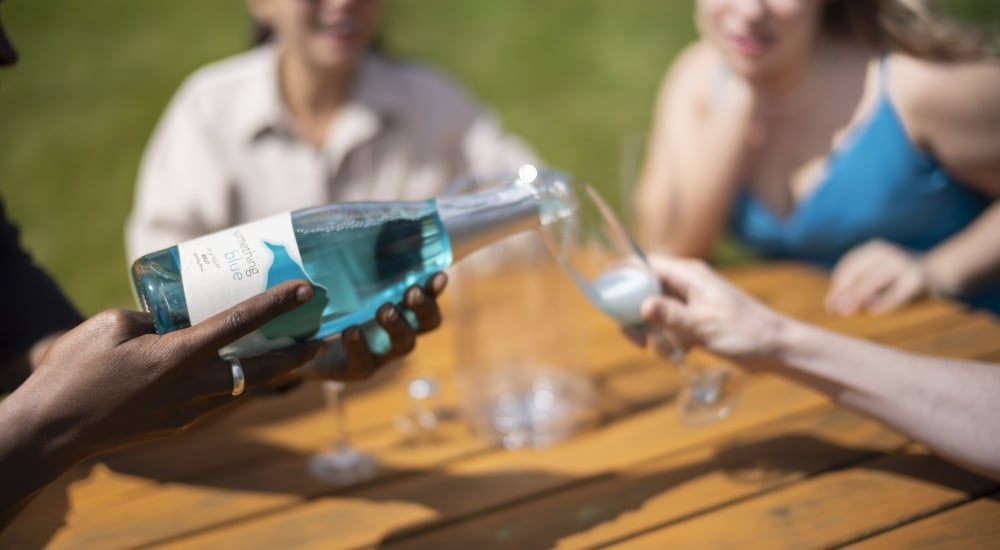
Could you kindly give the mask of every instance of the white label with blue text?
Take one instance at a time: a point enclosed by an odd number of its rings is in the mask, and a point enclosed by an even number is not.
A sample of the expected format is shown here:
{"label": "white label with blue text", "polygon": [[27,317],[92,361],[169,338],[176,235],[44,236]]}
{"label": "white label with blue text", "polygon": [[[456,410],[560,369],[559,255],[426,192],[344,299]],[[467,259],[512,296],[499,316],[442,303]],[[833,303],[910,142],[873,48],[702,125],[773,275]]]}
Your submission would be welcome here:
{"label": "white label with blue text", "polygon": [[[289,212],[277,215],[203,236],[178,245],[183,287],[191,323],[196,324],[228,308],[268,289],[268,275],[275,258],[274,249],[282,248],[299,267],[302,263]],[[240,339],[239,351],[263,351],[250,339]],[[273,341],[262,347],[273,349],[279,347],[281,343]]]}

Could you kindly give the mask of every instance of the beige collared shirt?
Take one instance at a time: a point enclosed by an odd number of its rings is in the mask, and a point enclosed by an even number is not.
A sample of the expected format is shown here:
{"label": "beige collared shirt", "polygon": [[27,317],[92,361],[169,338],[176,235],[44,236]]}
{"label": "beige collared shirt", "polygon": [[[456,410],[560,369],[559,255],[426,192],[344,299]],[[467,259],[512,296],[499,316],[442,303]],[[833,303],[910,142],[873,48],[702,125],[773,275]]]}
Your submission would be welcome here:
{"label": "beige collared shirt", "polygon": [[140,169],[134,207],[127,225],[127,248],[130,259],[203,234],[284,211],[343,201],[388,200],[419,200],[442,194],[449,181],[469,173],[493,173],[537,161],[533,152],[520,141],[504,133],[495,119],[444,75],[426,66],[370,55],[364,60],[352,96],[333,121],[323,147],[318,149],[295,135],[278,89],[276,48],[267,45],[202,68],[187,79],[173,98],[148,144]]}

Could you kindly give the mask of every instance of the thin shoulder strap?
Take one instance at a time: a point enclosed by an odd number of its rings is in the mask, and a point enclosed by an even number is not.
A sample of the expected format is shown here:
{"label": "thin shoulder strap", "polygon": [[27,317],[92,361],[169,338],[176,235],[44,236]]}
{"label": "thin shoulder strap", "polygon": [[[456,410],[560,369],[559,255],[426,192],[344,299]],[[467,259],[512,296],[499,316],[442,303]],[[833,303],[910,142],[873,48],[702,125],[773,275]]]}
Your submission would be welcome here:
{"label": "thin shoulder strap", "polygon": [[720,105],[724,99],[726,89],[728,81],[731,75],[728,66],[724,63],[719,63],[715,66],[711,76],[711,80],[709,92],[709,103],[712,105]]}
{"label": "thin shoulder strap", "polygon": [[879,80],[879,89],[880,95],[887,97],[888,95],[888,73],[889,69],[888,67],[889,55],[888,51],[884,51],[880,54],[879,63],[879,72],[878,76]]}

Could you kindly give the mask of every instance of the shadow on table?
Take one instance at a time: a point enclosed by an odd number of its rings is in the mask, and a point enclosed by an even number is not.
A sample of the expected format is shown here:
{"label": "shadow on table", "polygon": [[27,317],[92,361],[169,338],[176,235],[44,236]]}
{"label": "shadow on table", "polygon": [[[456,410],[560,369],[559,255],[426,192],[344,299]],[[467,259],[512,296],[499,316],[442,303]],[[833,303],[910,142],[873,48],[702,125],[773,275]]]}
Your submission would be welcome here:
{"label": "shadow on table", "polygon": [[[698,504],[656,528],[680,522],[765,489],[828,471],[850,467],[890,472],[976,496],[997,489],[997,484],[925,454],[887,453],[873,449],[845,447],[809,436],[789,435],[747,443],[733,444],[720,449],[711,459],[664,470],[634,475],[613,474],[575,483],[569,479],[535,479],[539,492],[552,492],[537,499],[499,503],[491,509],[466,511],[470,517],[454,528],[457,519],[449,518],[449,526],[425,526],[399,530],[386,537],[380,546],[387,548],[461,547],[552,548],[563,538],[582,533],[640,509],[651,500],[693,479],[719,472],[749,487],[743,494],[722,497],[717,501]],[[509,484],[516,483],[517,474],[476,479],[476,490],[503,493]],[[422,503],[433,508],[433,497]]]}
{"label": "shadow on table", "polygon": [[[336,491],[311,479],[307,473],[308,454],[251,438],[240,427],[279,422],[315,411],[324,405],[319,385],[308,384],[287,395],[271,399],[259,399],[251,406],[240,408],[182,435],[130,448],[89,461],[72,469],[45,489],[17,519],[12,529],[0,535],[0,547],[43,547],[58,530],[65,526],[74,484],[93,476],[96,470],[103,468],[135,479],[96,496],[88,490],[88,508],[96,502],[114,507],[140,497],[147,487],[171,483],[294,495],[306,500]],[[676,395],[676,381],[663,375],[658,363],[625,361],[615,367],[616,376],[595,376],[602,397],[600,422],[604,424],[670,400]],[[389,369],[370,383],[357,386],[350,394],[376,387],[388,378],[404,375],[406,369]],[[523,483],[543,482],[530,473],[506,475],[500,484],[512,487],[508,477]],[[409,473],[428,473],[424,471],[383,471],[375,483]],[[494,481],[462,478],[455,482],[490,486]],[[393,451],[405,453],[414,442],[399,441]],[[560,485],[569,480],[559,478],[545,481],[544,485]],[[361,420],[350,418],[353,428]]]}
{"label": "shadow on table", "polygon": [[[129,498],[129,491],[141,490],[143,483],[171,483],[206,484],[203,480],[221,468],[244,465],[249,463],[294,460],[302,456],[285,448],[256,441],[232,428],[263,422],[278,422],[316,409],[323,405],[318,387],[299,389],[288,395],[269,400],[261,399],[251,407],[238,408],[210,421],[205,425],[178,436],[128,448],[87,461],[74,467],[44,489],[0,536],[0,548],[38,548],[46,545],[54,533],[66,525],[73,485],[94,475],[97,469],[104,468],[139,479],[139,487],[124,488],[121,493],[89,495],[98,502],[111,504]],[[277,485],[264,489],[279,492],[294,492],[294,488]],[[240,487],[239,480],[233,480],[231,486]]]}
{"label": "shadow on table", "polygon": [[[234,475],[219,474],[174,477],[169,472],[143,468],[140,462],[108,460],[105,464],[116,472],[161,481],[245,491],[287,494],[306,500],[332,495],[376,503],[413,503],[447,518],[447,525],[424,525],[392,531],[382,542],[385,546],[442,547],[480,544],[504,547],[549,547],[565,537],[588,530],[642,507],[649,500],[695,478],[720,472],[752,487],[751,492],[802,477],[844,467],[880,469],[965,492],[979,478],[930,456],[915,454],[892,454],[866,448],[849,448],[807,436],[790,435],[722,447],[712,458],[650,473],[617,474],[587,478],[531,470],[468,476],[433,470],[383,471],[379,478],[363,484],[340,489],[320,485],[308,476],[306,466],[308,455],[237,438],[219,442],[268,459],[249,469],[235,469]],[[41,547],[64,523],[68,504],[67,487],[88,473],[83,469],[51,486],[31,507],[45,512],[31,514],[27,523],[0,535],[0,547]],[[437,478],[411,484],[400,476],[408,475]],[[124,497],[112,505],[128,506],[131,501]],[[140,517],[128,529],[143,529]],[[522,506],[530,506],[539,513],[526,513]],[[469,507],[467,494],[478,495]],[[701,507],[695,505],[688,515],[696,515]],[[462,529],[448,528],[460,519]],[[390,484],[381,483],[391,478],[398,481]],[[724,503],[708,503],[710,508]]]}

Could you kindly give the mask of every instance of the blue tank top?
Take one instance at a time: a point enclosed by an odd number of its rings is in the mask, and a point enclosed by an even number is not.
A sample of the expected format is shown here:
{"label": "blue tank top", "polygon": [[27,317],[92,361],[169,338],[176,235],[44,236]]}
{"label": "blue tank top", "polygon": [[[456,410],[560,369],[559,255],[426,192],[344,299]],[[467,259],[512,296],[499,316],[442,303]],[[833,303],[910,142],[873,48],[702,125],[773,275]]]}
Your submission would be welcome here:
{"label": "blue tank top", "polygon": [[[922,252],[933,248],[964,228],[991,204],[991,198],[957,181],[946,172],[931,155],[912,144],[885,89],[885,60],[882,61],[879,97],[872,111],[827,158],[821,179],[813,192],[798,203],[787,216],[777,216],[746,189],[741,190],[735,201],[730,228],[738,239],[766,257],[799,259],[831,268],[841,256],[853,248],[875,238],[880,238],[910,250]],[[967,304],[1000,313],[1000,283],[962,298]]]}

